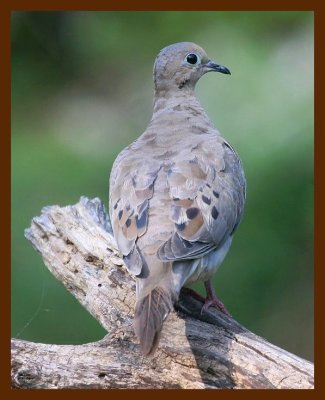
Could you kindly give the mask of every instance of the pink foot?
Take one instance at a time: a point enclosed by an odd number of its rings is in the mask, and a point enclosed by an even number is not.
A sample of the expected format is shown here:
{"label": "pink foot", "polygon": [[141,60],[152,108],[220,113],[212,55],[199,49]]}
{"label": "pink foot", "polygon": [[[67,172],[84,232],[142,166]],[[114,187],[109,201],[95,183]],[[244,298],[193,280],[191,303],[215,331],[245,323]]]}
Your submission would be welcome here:
{"label": "pink foot", "polygon": [[217,297],[213,287],[212,283],[210,279],[204,282],[204,284],[206,289],[207,295],[204,306],[202,308],[201,313],[206,310],[211,306],[213,306],[218,309],[226,315],[230,317],[231,317],[231,315],[227,309],[221,301]]}
{"label": "pink foot", "polygon": [[231,315],[223,303],[218,298],[215,293],[211,283],[210,281],[206,281],[205,286],[207,294],[206,298],[202,296],[191,288],[183,288],[184,291],[189,295],[195,299],[203,303],[205,303],[204,304],[201,310],[201,314],[205,311],[207,311],[210,306],[212,306],[216,308],[223,313],[228,316],[231,317]]}
{"label": "pink foot", "polygon": [[215,296],[211,298],[207,297],[201,311],[201,315],[203,312],[203,311],[207,311],[210,306],[213,306],[218,309],[226,315],[230,317],[231,317],[231,315],[227,309],[221,301]]}

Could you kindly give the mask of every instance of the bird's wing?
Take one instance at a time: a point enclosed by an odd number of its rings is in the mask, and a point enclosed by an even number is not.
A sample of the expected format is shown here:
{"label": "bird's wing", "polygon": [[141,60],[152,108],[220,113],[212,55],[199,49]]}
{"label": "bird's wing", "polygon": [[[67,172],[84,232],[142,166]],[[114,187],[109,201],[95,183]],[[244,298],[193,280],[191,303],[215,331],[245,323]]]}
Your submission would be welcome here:
{"label": "bird's wing", "polygon": [[175,160],[168,172],[168,182],[170,190],[171,204],[170,217],[175,225],[175,230],[170,239],[163,244],[158,251],[158,257],[164,261],[199,258],[213,249],[221,246],[228,237],[233,234],[242,217],[245,198],[245,179],[242,167],[239,159],[232,147],[219,136],[216,141],[215,137],[205,139],[193,149],[187,159]]}
{"label": "bird's wing", "polygon": [[149,201],[153,195],[154,182],[160,167],[158,163],[150,162],[144,164],[143,161],[134,150],[131,145],[120,153],[114,163],[110,178],[110,199],[109,203],[110,211],[110,215],[114,236],[117,242],[118,246],[124,257],[127,266],[135,275],[139,275],[145,262],[136,246],[136,239],[146,233],[148,222]]}

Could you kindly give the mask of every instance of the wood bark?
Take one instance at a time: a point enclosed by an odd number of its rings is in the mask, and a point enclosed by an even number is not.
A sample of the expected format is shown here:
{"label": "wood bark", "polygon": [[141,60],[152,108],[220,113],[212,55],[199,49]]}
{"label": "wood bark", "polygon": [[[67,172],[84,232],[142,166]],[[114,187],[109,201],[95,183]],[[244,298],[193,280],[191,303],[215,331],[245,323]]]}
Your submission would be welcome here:
{"label": "wood bark", "polygon": [[314,387],[313,364],[282,349],[273,345],[249,331],[233,319],[212,308],[201,314],[202,304],[182,292],[175,311],[170,315],[164,325],[162,337],[157,352],[151,357],[142,357],[132,327],[132,323],[135,298],[135,280],[127,271],[119,254],[112,233],[109,219],[101,200],[82,197],[76,205],[64,207],[52,206],[43,208],[41,216],[33,218],[31,227],[25,231],[25,236],[41,254],[45,264],[52,273],[106,329],[108,333],[101,341],[79,345],[60,345],[36,343],[15,339],[11,341],[12,361],[11,377],[13,388],[218,388],[240,389],[255,388],[283,388],[310,389]]}

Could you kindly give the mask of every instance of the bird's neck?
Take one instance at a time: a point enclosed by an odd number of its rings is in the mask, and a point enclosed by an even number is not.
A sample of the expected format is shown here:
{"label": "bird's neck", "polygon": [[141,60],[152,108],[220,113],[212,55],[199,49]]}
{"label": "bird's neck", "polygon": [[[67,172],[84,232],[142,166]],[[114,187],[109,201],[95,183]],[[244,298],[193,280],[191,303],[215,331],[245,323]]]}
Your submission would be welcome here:
{"label": "bird's neck", "polygon": [[194,91],[187,91],[187,92],[179,90],[171,93],[156,94],[154,98],[153,115],[148,127],[147,132],[158,131],[163,132],[164,136],[175,135],[175,126],[177,128],[178,133],[182,131],[185,132],[199,133],[211,131],[216,131],[212,123],[194,93]]}
{"label": "bird's neck", "polygon": [[169,91],[155,91],[155,94],[153,104],[153,116],[157,116],[162,113],[174,111],[174,112],[181,111],[186,111],[189,107],[196,110],[196,112],[205,116],[205,112],[199,101],[195,95],[194,90],[187,88],[175,90]]}

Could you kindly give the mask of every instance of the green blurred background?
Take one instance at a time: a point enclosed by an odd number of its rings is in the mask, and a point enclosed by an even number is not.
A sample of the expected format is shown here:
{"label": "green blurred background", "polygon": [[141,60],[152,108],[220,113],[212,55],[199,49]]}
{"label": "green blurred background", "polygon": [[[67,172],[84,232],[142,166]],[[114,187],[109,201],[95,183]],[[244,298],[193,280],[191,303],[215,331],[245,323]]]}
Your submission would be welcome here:
{"label": "green blurred background", "polygon": [[81,195],[100,198],[107,204],[109,175],[113,160],[121,150],[143,132],[151,116],[153,87],[152,68],[155,56],[163,46],[180,41],[193,41],[204,47],[211,58],[229,67],[233,75],[209,74],[198,83],[197,94],[212,120],[241,156],[248,181],[246,211],[230,252],[215,278],[217,292],[235,318],[251,330],[278,345],[309,360],[313,360],[313,12],[126,12],[16,12],[12,14],[12,336],[47,343],[81,343],[98,340],[106,333],[99,325],[46,269],[40,257],[24,237],[24,230],[45,205],[66,205],[76,203]]}

